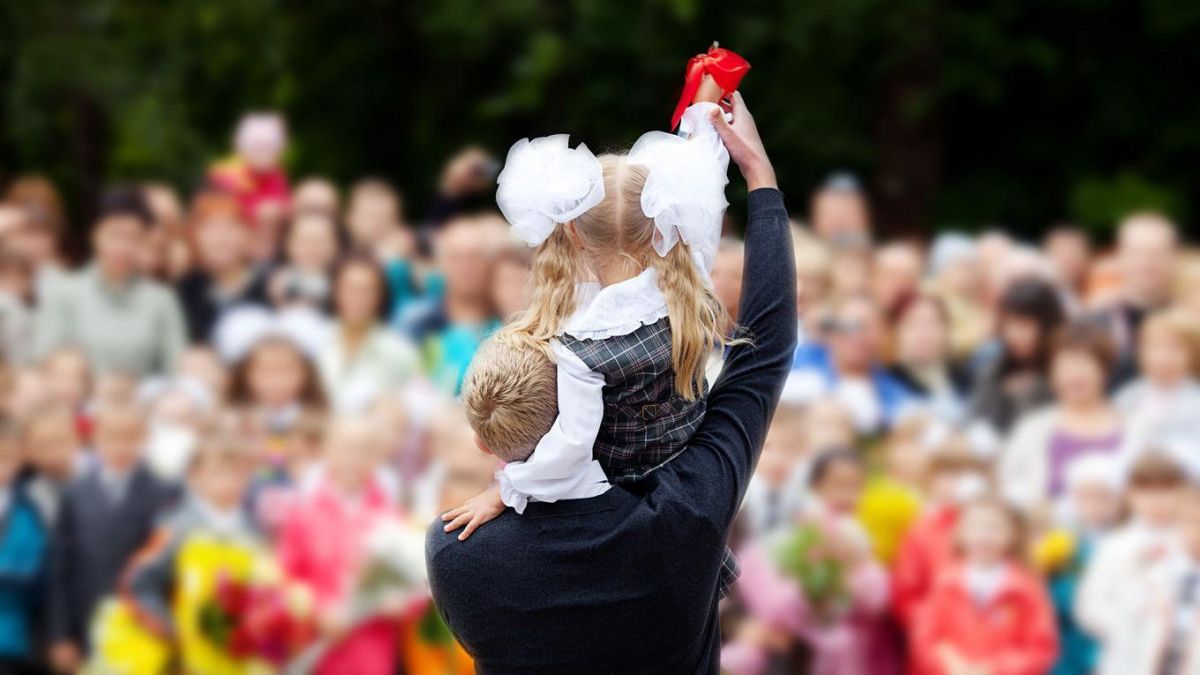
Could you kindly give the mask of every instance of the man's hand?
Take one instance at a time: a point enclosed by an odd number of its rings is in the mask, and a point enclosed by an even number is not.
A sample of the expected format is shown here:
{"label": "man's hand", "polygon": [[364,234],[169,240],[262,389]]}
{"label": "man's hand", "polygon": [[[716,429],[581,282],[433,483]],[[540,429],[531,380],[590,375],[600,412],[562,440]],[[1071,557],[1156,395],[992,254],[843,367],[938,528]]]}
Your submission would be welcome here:
{"label": "man's hand", "polygon": [[463,532],[458,536],[459,541],[464,541],[481,525],[499,516],[506,508],[501,498],[499,488],[492,488],[467,501],[464,505],[444,513],[441,517],[443,521],[451,521],[443,527],[445,532],[451,532],[465,525]]}
{"label": "man's hand", "polygon": [[51,647],[49,655],[50,665],[56,672],[66,674],[76,673],[82,664],[81,651],[75,643],[69,640],[61,640],[54,643]]}
{"label": "man's hand", "polygon": [[711,114],[712,122],[726,147],[731,159],[736,163],[747,183],[748,190],[752,191],[761,188],[777,188],[775,173],[765,150],[753,117],[747,108],[740,92],[733,92],[731,110],[733,118],[732,123],[726,122],[722,113],[715,109]]}

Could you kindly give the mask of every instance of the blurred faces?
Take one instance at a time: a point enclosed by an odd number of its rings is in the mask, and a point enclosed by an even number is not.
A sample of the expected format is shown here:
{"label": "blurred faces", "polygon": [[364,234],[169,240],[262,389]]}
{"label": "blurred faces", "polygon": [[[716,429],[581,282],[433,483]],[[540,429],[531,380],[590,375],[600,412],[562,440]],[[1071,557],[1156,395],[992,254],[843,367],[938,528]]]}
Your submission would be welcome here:
{"label": "blurred faces", "polygon": [[381,440],[376,421],[366,417],[340,418],[332,424],[326,437],[325,468],[333,484],[346,494],[353,494],[365,488],[375,469],[375,460],[379,453]]}
{"label": "blurred faces", "polygon": [[346,215],[346,221],[351,238],[357,246],[372,249],[379,244],[398,229],[401,221],[401,205],[398,195],[389,187],[382,183],[371,181],[358,186],[353,192]]}
{"label": "blurred faces", "polygon": [[1056,353],[1051,364],[1051,382],[1057,399],[1060,404],[1067,407],[1089,407],[1103,402],[1105,391],[1105,370],[1092,354],[1083,350],[1063,350]]}
{"label": "blurred faces", "polygon": [[250,169],[260,173],[265,173],[278,168],[286,143],[286,130],[282,116],[270,112],[245,115],[239,123],[235,136],[234,143],[237,153]]}
{"label": "blurred faces", "polygon": [[1157,325],[1153,321],[1144,326],[1140,339],[1138,358],[1140,370],[1145,378],[1154,385],[1163,388],[1172,388],[1181,384],[1190,377],[1193,367],[1191,350],[1187,342],[1187,338],[1167,326]]}
{"label": "blurred faces", "polygon": [[1036,320],[1032,318],[1018,315],[1008,315],[1003,317],[1000,326],[1000,337],[1006,351],[1010,357],[1019,362],[1030,362],[1037,358],[1042,337],[1040,328]]}
{"label": "blurred faces", "polygon": [[1118,237],[1118,263],[1121,274],[1124,300],[1138,307],[1152,307],[1164,304],[1170,300],[1176,260],[1178,235],[1174,224],[1160,216],[1145,214],[1131,217],[1122,223]]}
{"label": "blurred faces", "polygon": [[245,225],[232,214],[215,214],[197,224],[195,231],[195,239],[201,263],[210,271],[221,272],[244,267],[249,260],[250,235]]}
{"label": "blurred faces", "polygon": [[283,341],[268,341],[259,344],[248,357],[246,380],[250,395],[255,403],[274,410],[298,403],[303,392],[308,374],[304,356],[293,346]]}
{"label": "blurred faces", "polygon": [[332,265],[338,253],[339,248],[336,225],[331,218],[323,215],[310,213],[297,216],[293,221],[286,244],[287,261],[292,265],[308,271],[323,273]]}
{"label": "blurred faces", "polygon": [[1184,548],[1193,561],[1200,561],[1200,491],[1193,486],[1180,502],[1179,526],[1181,538]]}
{"label": "blurred faces", "polygon": [[1087,481],[1071,487],[1069,495],[1072,510],[1083,526],[1093,532],[1102,532],[1117,523],[1121,514],[1121,498],[1119,492],[1110,484],[1099,481]]}
{"label": "blurred faces", "polygon": [[1134,518],[1152,527],[1159,528],[1167,527],[1176,522],[1178,501],[1181,489],[1178,485],[1134,485],[1129,492],[1129,504]]}
{"label": "blurred faces", "polygon": [[74,473],[76,453],[79,443],[75,430],[75,422],[71,413],[65,409],[40,413],[28,422],[23,438],[23,454],[26,461],[37,471],[60,481],[68,479]]}
{"label": "blurred faces", "polygon": [[352,326],[366,326],[374,323],[379,315],[379,306],[382,301],[383,290],[380,286],[382,279],[380,273],[364,262],[355,262],[345,266],[337,277],[334,291],[339,320],[344,324]]}
{"label": "blurred faces", "polygon": [[92,241],[95,253],[95,260],[106,279],[115,283],[124,283],[138,272],[142,258],[143,248],[146,244],[147,235],[144,223],[136,217],[128,215],[114,215],[102,219],[96,225],[92,235]]}
{"label": "blurred faces", "polygon": [[336,217],[340,210],[340,199],[336,186],[331,182],[322,178],[309,178],[300,183],[293,194],[292,207],[294,213],[312,213],[324,215],[331,218]]}
{"label": "blurred faces", "polygon": [[1075,291],[1081,290],[1087,273],[1090,259],[1090,243],[1086,235],[1080,230],[1073,228],[1057,228],[1048,235],[1043,246],[1044,253],[1059,280],[1069,288]]}
{"label": "blurred faces", "polygon": [[909,305],[900,317],[896,327],[896,346],[899,359],[902,363],[917,368],[941,365],[945,361],[948,351],[948,328],[944,314],[935,300],[928,297],[920,297]]}
{"label": "blurred faces", "polygon": [[142,413],[136,406],[125,404],[104,405],[97,414],[93,436],[94,442],[99,459],[107,469],[116,473],[124,473],[132,470],[141,457],[143,444],[145,440],[146,428]]}
{"label": "blurred faces", "polygon": [[235,446],[242,441],[232,437],[211,441],[213,443],[229,443],[231,447],[224,448],[210,445],[201,447],[189,477],[189,487],[193,490],[208,504],[221,511],[233,511],[239,507],[249,485],[252,471],[252,464],[248,455]]}
{"label": "blurred faces", "polygon": [[781,487],[786,483],[802,460],[807,450],[804,437],[801,411],[781,408],[777,411],[767,432],[759,462],[754,473],[772,487]]}
{"label": "blurred faces", "polygon": [[715,294],[732,319],[736,321],[740,303],[744,262],[744,247],[740,241],[723,241],[716,255],[711,274]]}
{"label": "blurred faces", "polygon": [[862,466],[856,462],[845,460],[835,460],[827,467],[820,481],[813,486],[814,491],[824,505],[833,513],[841,515],[853,514],[857,508],[864,484],[865,478]]}
{"label": "blurred faces", "polygon": [[501,256],[493,266],[491,285],[493,304],[499,317],[505,321],[527,308],[531,299],[532,287],[530,283],[530,265],[509,256]]}
{"label": "blurred faces", "polygon": [[91,376],[90,367],[86,356],[83,352],[73,349],[64,349],[52,353],[46,359],[42,368],[43,380],[50,399],[73,410],[78,410],[87,400],[91,385]]}
{"label": "blurred faces", "polygon": [[1012,516],[1000,505],[988,502],[969,505],[959,520],[958,534],[964,557],[970,563],[987,566],[994,565],[1005,561],[1015,546],[1018,534]]}
{"label": "blurred faces", "polygon": [[839,372],[855,375],[864,375],[876,361],[880,339],[880,320],[877,310],[869,298],[857,297],[846,300],[837,308],[828,327],[829,333],[829,344],[835,366]]}
{"label": "blurred faces", "polygon": [[487,287],[491,241],[477,221],[461,218],[447,223],[437,240],[436,247],[437,261],[445,276],[446,293],[449,299],[471,302],[480,302],[487,298]]}
{"label": "blurred faces", "polygon": [[811,205],[810,222],[813,230],[818,236],[836,246],[861,244],[870,240],[871,226],[869,211],[865,196],[857,189],[826,188],[819,191],[814,195]]}
{"label": "blurred faces", "polygon": [[872,272],[872,293],[878,305],[888,311],[892,310],[901,299],[916,292],[920,284],[924,263],[921,251],[914,246],[902,243],[892,243],[879,248],[875,256],[874,268]]}

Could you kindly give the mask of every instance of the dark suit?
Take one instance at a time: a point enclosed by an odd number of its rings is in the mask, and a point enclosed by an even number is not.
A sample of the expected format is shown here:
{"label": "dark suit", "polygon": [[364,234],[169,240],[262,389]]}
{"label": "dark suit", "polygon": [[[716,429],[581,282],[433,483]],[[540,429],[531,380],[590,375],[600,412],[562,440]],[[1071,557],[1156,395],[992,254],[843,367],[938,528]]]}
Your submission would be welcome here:
{"label": "dark suit", "polygon": [[684,451],[630,489],[616,486],[598,497],[530,504],[522,516],[509,509],[461,543],[435,523],[426,538],[432,594],[448,625],[474,658],[478,673],[716,673],[719,667],[718,582],[725,544],[757,458],[792,357],[797,336],[790,231],[780,192],[763,188],[750,193],[745,247],[746,269],[739,315],[752,343],[733,346],[708,399],[707,412]]}
{"label": "dark suit", "polygon": [[137,467],[129,477],[119,501],[115,501],[103,482],[98,466],[75,481],[64,492],[52,544],[49,584],[49,637],[52,642],[67,639],[86,646],[87,631],[93,613],[100,600],[114,591],[121,574],[132,555],[145,544],[161,511],[176,498],[177,490],[156,478],[144,467]]}

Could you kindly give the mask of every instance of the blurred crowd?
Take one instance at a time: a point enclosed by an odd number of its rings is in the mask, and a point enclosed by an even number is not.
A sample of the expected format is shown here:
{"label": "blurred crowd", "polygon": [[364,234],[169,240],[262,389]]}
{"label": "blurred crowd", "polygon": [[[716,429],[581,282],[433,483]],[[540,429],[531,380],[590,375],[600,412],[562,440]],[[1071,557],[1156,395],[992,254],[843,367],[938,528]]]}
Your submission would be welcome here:
{"label": "blurred crowd", "polygon": [[[161,183],[118,185],[104,191],[89,230],[90,255],[81,266],[66,262],[66,212],[52,183],[35,176],[18,177],[0,193],[0,340],[4,357],[0,452],[0,659],[7,672],[251,672],[237,650],[263,661],[271,650],[232,637],[228,576],[263,559],[304,596],[312,634],[290,621],[307,673],[469,673],[470,665],[432,612],[409,596],[362,603],[381,524],[421,534],[434,517],[490,486],[495,460],[479,452],[455,397],[476,346],[528,302],[530,251],[509,234],[491,199],[499,164],[483,150],[469,147],[448,160],[424,214],[407,214],[402,193],[382,179],[367,178],[343,187],[319,176],[295,180],[285,172],[286,125],[275,113],[245,115],[235,131],[231,156],[210,166],[204,184],[186,196]],[[1183,247],[1178,226],[1160,213],[1131,213],[1105,249],[1069,223],[1051,226],[1039,241],[1022,241],[997,228],[974,234],[944,232],[925,240],[888,240],[873,230],[869,197],[854,177],[839,173],[815,189],[807,203],[793,195],[799,347],[731,542],[742,562],[742,579],[722,607],[724,668],[731,673],[1019,675],[1047,673],[1182,674],[1200,670],[1200,258]],[[718,253],[711,280],[728,313],[737,317],[744,253],[732,226]],[[722,353],[711,355],[709,382],[720,373]]]}

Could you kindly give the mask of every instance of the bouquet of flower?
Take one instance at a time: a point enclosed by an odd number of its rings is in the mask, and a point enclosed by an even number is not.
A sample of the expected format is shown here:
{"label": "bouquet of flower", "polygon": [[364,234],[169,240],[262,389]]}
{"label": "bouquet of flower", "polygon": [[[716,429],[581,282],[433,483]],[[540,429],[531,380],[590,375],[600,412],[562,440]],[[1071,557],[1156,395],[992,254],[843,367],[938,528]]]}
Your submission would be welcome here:
{"label": "bouquet of flower", "polygon": [[807,603],[817,617],[826,620],[833,619],[848,606],[850,598],[846,580],[847,570],[847,553],[838,533],[818,522],[800,521],[790,530],[779,537],[771,548],[773,561],[781,574],[796,581],[804,592]]}
{"label": "bouquet of flower", "polygon": [[279,667],[298,654],[316,638],[316,622],[309,603],[300,589],[289,589],[280,584],[264,584],[236,580],[229,576],[220,576],[210,599],[199,607],[198,621],[201,634],[237,659],[257,660]]}

